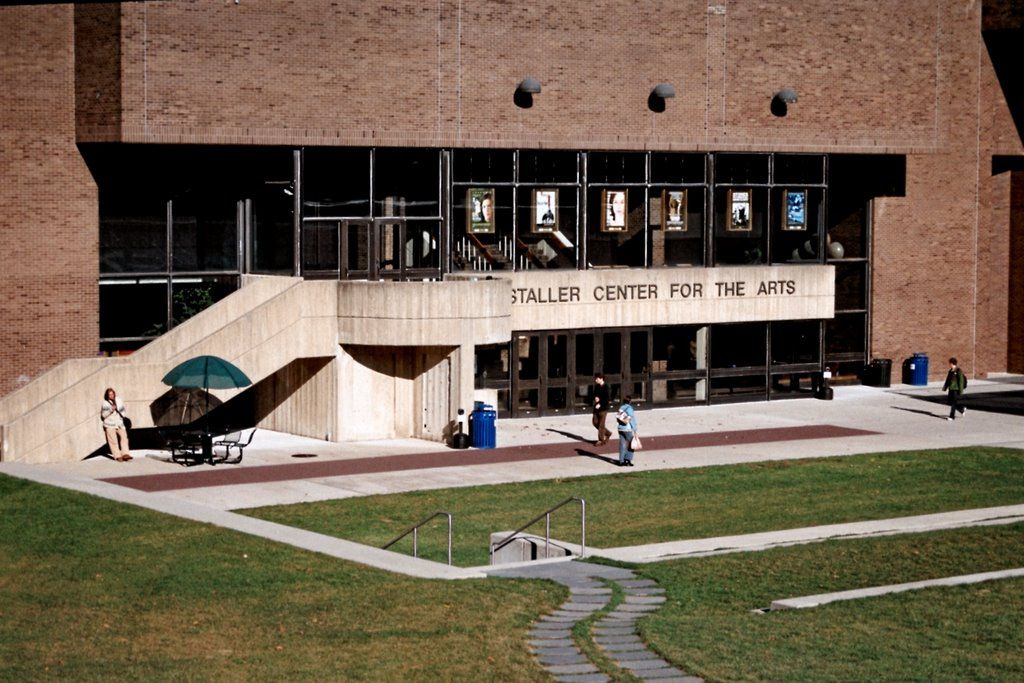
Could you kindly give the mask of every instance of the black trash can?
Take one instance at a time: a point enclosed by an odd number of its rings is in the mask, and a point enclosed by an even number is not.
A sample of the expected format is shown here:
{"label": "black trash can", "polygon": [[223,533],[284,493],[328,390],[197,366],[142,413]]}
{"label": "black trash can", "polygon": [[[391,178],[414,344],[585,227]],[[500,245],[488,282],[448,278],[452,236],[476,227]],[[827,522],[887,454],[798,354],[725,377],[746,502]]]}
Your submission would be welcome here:
{"label": "black trash can", "polygon": [[862,381],[865,386],[883,387],[887,388],[891,386],[891,379],[892,359],[878,358],[872,360],[869,365],[865,366]]}

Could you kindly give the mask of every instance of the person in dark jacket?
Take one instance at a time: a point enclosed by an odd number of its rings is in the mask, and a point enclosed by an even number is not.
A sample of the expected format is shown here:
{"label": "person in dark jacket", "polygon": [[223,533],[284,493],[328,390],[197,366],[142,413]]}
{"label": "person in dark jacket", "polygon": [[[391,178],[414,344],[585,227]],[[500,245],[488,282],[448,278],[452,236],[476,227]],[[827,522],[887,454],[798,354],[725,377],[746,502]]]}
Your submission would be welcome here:
{"label": "person in dark jacket", "polygon": [[594,378],[593,401],[593,414],[592,423],[598,432],[598,438],[594,445],[599,446],[604,445],[609,439],[612,433],[607,428],[605,424],[610,405],[609,390],[605,382],[605,378],[602,373],[598,373]]}
{"label": "person in dark jacket", "polygon": [[949,360],[950,368],[943,386],[943,390],[948,392],[948,402],[950,406],[950,413],[946,421],[953,421],[958,411],[962,417],[967,411],[959,402],[961,396],[967,385],[967,380],[963,372],[958,366],[957,359],[952,356]]}

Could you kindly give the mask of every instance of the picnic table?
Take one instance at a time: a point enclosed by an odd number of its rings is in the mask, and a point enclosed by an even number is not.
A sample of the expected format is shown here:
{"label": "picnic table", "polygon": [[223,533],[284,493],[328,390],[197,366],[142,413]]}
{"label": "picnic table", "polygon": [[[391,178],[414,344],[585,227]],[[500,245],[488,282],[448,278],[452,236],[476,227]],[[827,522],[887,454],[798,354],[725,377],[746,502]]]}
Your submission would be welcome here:
{"label": "picnic table", "polygon": [[[244,448],[250,444],[255,433],[256,428],[250,428],[246,437],[246,430],[216,433],[200,429],[180,429],[166,428],[160,431],[166,446],[171,452],[171,461],[187,465],[204,463],[211,464],[224,463],[235,464],[241,461]],[[224,448],[223,454],[217,454],[215,447]],[[232,458],[232,449],[236,450],[236,455]]]}

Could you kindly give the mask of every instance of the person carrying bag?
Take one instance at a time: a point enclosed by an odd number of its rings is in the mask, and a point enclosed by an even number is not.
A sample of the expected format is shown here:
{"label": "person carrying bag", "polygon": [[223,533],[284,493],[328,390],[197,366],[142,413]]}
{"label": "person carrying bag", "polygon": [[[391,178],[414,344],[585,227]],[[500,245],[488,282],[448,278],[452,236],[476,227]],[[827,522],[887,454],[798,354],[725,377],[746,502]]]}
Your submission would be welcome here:
{"label": "person carrying bag", "polygon": [[616,415],[616,419],[619,438],[619,455],[618,466],[633,467],[633,453],[642,447],[637,432],[637,423],[634,409],[631,403],[632,396],[626,396]]}

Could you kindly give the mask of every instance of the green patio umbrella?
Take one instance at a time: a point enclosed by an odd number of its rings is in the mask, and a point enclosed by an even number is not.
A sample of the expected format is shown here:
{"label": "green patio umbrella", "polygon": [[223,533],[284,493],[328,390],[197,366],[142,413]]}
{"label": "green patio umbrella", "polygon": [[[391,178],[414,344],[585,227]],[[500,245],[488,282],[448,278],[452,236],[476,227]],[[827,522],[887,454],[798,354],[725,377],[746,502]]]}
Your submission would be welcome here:
{"label": "green patio umbrella", "polygon": [[204,355],[187,360],[175,367],[163,377],[162,382],[167,385],[177,388],[201,388],[207,391],[211,389],[224,389],[239,388],[251,385],[251,380],[238,368],[230,362],[215,356]]}
{"label": "green patio umbrella", "polygon": [[209,411],[209,390],[239,388],[251,385],[252,381],[238,368],[229,361],[215,356],[205,355],[186,360],[174,368],[163,377],[162,382],[175,388],[201,388],[206,392],[207,398],[206,423],[203,447],[205,458],[212,457],[210,442],[208,417]]}

